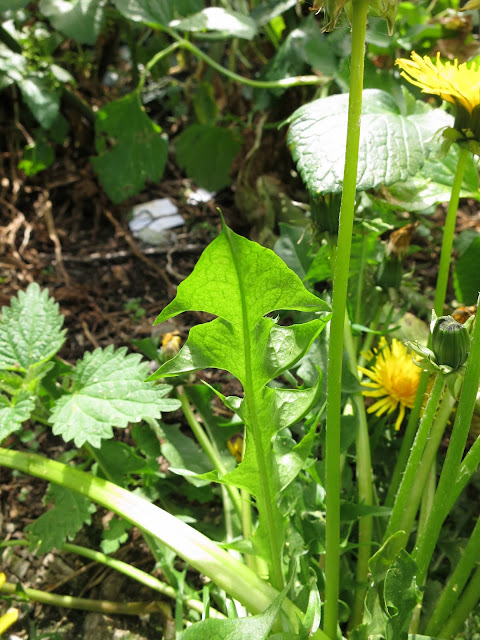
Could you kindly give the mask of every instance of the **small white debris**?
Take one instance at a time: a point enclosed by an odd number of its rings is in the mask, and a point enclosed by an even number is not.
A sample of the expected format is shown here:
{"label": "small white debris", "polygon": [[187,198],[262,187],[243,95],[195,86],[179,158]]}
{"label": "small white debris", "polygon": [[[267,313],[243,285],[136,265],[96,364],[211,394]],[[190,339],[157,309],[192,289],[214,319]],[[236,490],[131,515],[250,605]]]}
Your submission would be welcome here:
{"label": "small white debris", "polygon": [[178,209],[169,198],[163,198],[137,205],[132,209],[132,218],[129,224],[130,229],[133,235],[144,242],[153,245],[160,245],[167,244],[172,241],[172,233],[167,230],[184,224],[184,220],[178,212]]}

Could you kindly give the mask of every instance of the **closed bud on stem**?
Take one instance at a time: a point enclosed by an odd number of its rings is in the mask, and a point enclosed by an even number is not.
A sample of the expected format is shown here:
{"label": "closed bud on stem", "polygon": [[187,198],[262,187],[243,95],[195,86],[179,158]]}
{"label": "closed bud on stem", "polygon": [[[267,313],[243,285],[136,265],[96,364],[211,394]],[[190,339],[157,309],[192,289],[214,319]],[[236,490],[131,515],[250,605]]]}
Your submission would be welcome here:
{"label": "closed bud on stem", "polygon": [[438,365],[447,365],[454,371],[461,367],[467,358],[469,352],[470,340],[468,329],[450,316],[442,316],[437,318],[432,331],[432,348]]}

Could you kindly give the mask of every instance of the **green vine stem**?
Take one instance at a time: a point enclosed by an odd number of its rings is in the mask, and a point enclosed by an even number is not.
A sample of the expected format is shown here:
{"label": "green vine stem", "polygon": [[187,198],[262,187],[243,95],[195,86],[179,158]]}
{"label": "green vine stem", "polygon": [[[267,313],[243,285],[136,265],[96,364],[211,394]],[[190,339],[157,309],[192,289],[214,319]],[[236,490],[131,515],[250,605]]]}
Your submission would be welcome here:
{"label": "green vine stem", "polygon": [[447,622],[440,632],[439,637],[449,640],[454,638],[461,629],[470,613],[477,604],[480,598],[480,567],[478,567],[472,577],[455,609],[451,613]]}
{"label": "green vine stem", "polygon": [[138,92],[142,90],[149,72],[160,60],[169,55],[179,48],[190,51],[193,55],[202,60],[211,67],[231,80],[247,86],[266,89],[277,89],[281,88],[286,89],[299,86],[317,85],[321,85],[331,82],[331,77],[311,75],[290,77],[277,80],[256,80],[244,77],[221,65],[195,45],[175,32],[173,29],[163,29],[176,41],[168,47],[154,55],[147,64],[137,87]]}
{"label": "green vine stem", "polygon": [[[444,375],[439,372],[436,377],[421,421],[415,438],[399,489],[397,493],[392,512],[385,534],[385,540],[398,531],[404,532],[402,537],[398,536],[397,543],[399,548],[406,545],[418,509],[426,478],[430,469],[432,460],[427,469],[421,469],[420,465],[438,406],[446,384]],[[425,475],[422,483],[418,480],[421,472]]]}
{"label": "green vine stem", "polygon": [[[227,471],[221,459],[218,451],[216,447],[209,438],[197,419],[195,415],[186,392],[182,387],[176,387],[176,397],[181,401],[182,410],[189,425],[198,442],[214,467],[221,475],[225,475]],[[230,485],[226,485],[226,489],[228,493],[234,508],[240,520],[242,519],[242,499],[237,488]]]}
{"label": "green vine stem", "polygon": [[327,382],[328,392],[325,465],[326,487],[326,581],[324,615],[324,630],[327,636],[333,640],[337,636],[340,552],[340,492],[341,488],[340,463],[341,378],[342,374],[343,337],[346,306],[356,190],[364,66],[365,37],[368,7],[368,0],[352,0],[352,42],[350,88],[343,188],[333,283],[332,313],[328,359]]}
{"label": "green vine stem", "polygon": [[[370,441],[364,400],[360,391],[353,395],[353,402],[359,423],[356,439],[356,457],[357,463],[356,470],[358,497],[358,503],[369,506],[373,504],[373,481],[371,463]],[[349,629],[353,629],[362,622],[364,610],[364,601],[368,585],[368,564],[370,557],[373,526],[373,516],[365,516],[359,519],[358,528],[358,545],[356,575],[357,588],[349,622]],[[358,368],[355,353],[355,348],[347,313],[345,320],[344,341],[346,351],[348,355],[350,371],[358,381]]]}
{"label": "green vine stem", "polygon": [[[82,546],[66,543],[57,548],[60,551],[76,554],[94,561],[120,573],[136,581],[169,598],[176,600],[178,596],[177,592],[173,588],[149,574],[127,563],[97,551]],[[184,599],[186,605],[192,609],[202,614],[204,611],[203,603],[199,600],[186,597]],[[0,543],[0,548],[23,546],[25,547],[30,546],[28,540],[8,540]],[[220,619],[225,618],[224,614],[210,606],[210,616]]]}
{"label": "green vine stem", "polygon": [[22,600],[26,597],[32,601],[52,606],[90,611],[106,614],[129,615],[142,615],[156,613],[160,613],[165,620],[171,619],[171,614],[169,606],[166,603],[158,601],[144,602],[114,602],[102,600],[97,600],[54,594],[39,590],[28,588],[19,588],[18,584],[6,582],[0,589],[0,593],[12,596]]}
{"label": "green vine stem", "polygon": [[[148,501],[112,483],[59,462],[50,460],[39,455],[0,448],[0,464],[63,486],[87,497],[117,514],[137,526],[140,530],[156,537],[173,550],[194,568],[210,578],[222,589],[245,606],[251,613],[260,613],[266,609],[278,593],[272,586],[262,580],[244,564],[237,560],[204,535]],[[292,602],[286,599],[281,607],[295,626],[304,615]],[[319,640],[326,640],[326,636],[318,630],[313,637]]]}
{"label": "green vine stem", "polygon": [[451,192],[450,200],[447,211],[442,244],[438,275],[437,280],[434,301],[434,310],[437,316],[442,316],[445,301],[448,282],[456,219],[462,183],[467,163],[471,153],[467,147],[460,146],[459,156]]}
{"label": "green vine stem", "polygon": [[480,518],[478,518],[473,531],[459,561],[447,582],[435,606],[431,617],[426,627],[426,635],[432,636],[447,637],[439,634],[443,626],[451,615],[472,571],[472,558],[476,559],[480,557]]}
{"label": "green vine stem", "polygon": [[443,523],[452,505],[451,501],[458,488],[459,474],[462,458],[470,427],[480,380],[480,323],[477,318],[474,327],[472,339],[464,380],[451,437],[430,516],[424,532],[420,537],[414,552],[414,557],[418,566],[417,583],[423,584]]}

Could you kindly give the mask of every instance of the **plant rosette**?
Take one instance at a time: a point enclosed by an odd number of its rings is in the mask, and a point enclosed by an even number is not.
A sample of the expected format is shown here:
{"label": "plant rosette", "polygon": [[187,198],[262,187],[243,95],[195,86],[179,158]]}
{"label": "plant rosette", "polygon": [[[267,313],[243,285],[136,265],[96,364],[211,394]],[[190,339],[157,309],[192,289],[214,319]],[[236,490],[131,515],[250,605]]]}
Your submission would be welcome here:
{"label": "plant rosette", "polygon": [[438,316],[432,310],[432,319],[430,325],[432,349],[425,347],[416,342],[409,342],[405,344],[421,358],[414,359],[414,363],[425,371],[435,374],[440,373],[446,377],[446,382],[450,392],[454,398],[458,398],[465,370],[470,347],[471,331],[474,317],[469,318],[463,325],[450,316]]}

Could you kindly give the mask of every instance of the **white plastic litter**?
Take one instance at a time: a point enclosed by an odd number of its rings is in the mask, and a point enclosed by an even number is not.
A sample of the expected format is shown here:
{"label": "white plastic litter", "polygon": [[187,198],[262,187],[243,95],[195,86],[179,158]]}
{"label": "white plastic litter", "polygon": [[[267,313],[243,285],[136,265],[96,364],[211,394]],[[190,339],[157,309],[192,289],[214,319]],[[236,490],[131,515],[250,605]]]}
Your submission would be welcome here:
{"label": "white plastic litter", "polygon": [[137,205],[132,210],[132,218],[129,223],[130,230],[134,236],[146,243],[153,245],[160,245],[167,244],[172,241],[172,232],[167,231],[173,228],[184,224],[183,217],[178,213],[178,209],[169,198],[163,198]]}
{"label": "white plastic litter", "polygon": [[199,188],[194,191],[190,192],[187,199],[187,203],[190,205],[198,205],[202,203],[206,203],[210,201],[216,194],[215,192],[210,192],[203,188]]}

